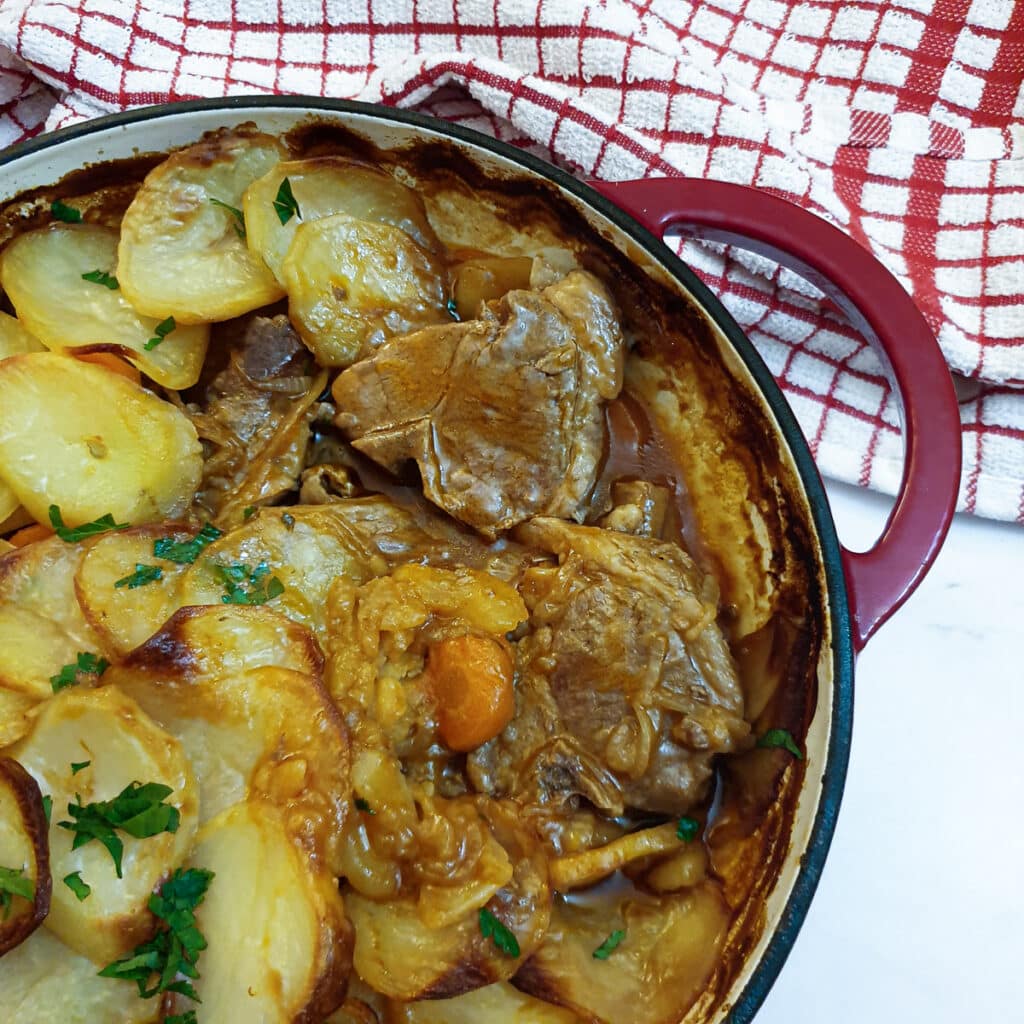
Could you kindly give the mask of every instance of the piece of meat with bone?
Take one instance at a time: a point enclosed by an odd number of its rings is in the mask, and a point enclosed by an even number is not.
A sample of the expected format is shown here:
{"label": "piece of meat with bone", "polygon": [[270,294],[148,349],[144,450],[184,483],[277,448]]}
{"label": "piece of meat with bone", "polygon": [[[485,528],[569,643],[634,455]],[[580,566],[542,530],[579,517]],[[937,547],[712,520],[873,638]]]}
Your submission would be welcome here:
{"label": "piece of meat with bone", "polygon": [[706,796],[715,755],[746,747],[750,729],[743,717],[743,697],[734,664],[716,620],[717,587],[677,545],[642,536],[571,524],[554,518],[538,518],[516,530],[516,539],[555,554],[560,564],[530,568],[520,586],[530,612],[528,633],[517,645],[517,711],[505,733],[470,756],[469,770],[474,786],[496,795],[515,795],[530,802],[556,804],[582,796],[613,817],[627,808],[680,815]]}
{"label": "piece of meat with bone", "polygon": [[596,277],[575,270],[541,291],[514,290],[484,308],[482,319],[431,327],[389,341],[370,357],[343,371],[332,388],[339,411],[336,422],[356,448],[395,473],[410,458],[418,463],[426,497],[455,517],[489,537],[539,514],[583,520],[605,446],[603,403],[617,396],[622,385],[625,344],[611,297]]}

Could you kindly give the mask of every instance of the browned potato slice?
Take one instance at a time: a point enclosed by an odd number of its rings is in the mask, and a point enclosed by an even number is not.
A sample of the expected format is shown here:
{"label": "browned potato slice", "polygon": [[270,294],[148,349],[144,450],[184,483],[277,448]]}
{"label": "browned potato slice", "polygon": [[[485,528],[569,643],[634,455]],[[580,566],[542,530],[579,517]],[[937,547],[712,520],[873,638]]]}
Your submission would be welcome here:
{"label": "browned potato slice", "polygon": [[48,829],[40,791],[34,779],[15,761],[4,758],[0,760],[0,867],[18,872],[32,885],[32,899],[9,893],[10,904],[0,916],[0,957],[21,943],[41,924],[49,911],[51,888],[49,864]]}
{"label": "browned potato slice", "polygon": [[0,750],[19,740],[30,731],[36,714],[41,707],[41,702],[34,697],[18,692],[0,688]]}
{"label": "browned potato slice", "polygon": [[[153,924],[146,903],[155,886],[184,860],[195,834],[197,819],[197,789],[180,744],[152,721],[132,699],[113,686],[89,690],[77,688],[62,691],[44,707],[30,736],[10,751],[53,800],[49,841],[52,874],[59,880],[77,871],[93,891],[81,902],[65,884],[54,885],[47,927],[78,952],[102,965],[113,961],[147,938]],[[59,822],[69,819],[68,804],[110,800],[132,782],[165,784],[173,790],[166,802],[180,810],[178,830],[140,839],[119,831],[124,846],[122,878],[118,879],[112,855],[96,840],[72,850],[73,832],[59,827]],[[88,766],[73,774],[71,763],[89,761]]]}
{"label": "browned potato slice", "polygon": [[348,366],[362,351],[374,347],[395,334],[450,319],[445,307],[444,272],[442,265],[398,227],[354,218],[341,213],[299,225],[280,270],[289,298],[289,313],[294,326],[322,366]]}
{"label": "browned potato slice", "polygon": [[[302,224],[340,213],[362,220],[391,225],[402,230],[424,249],[437,252],[439,244],[430,225],[419,197],[389,174],[375,168],[342,157],[328,156],[298,161],[283,161],[247,188],[244,198],[245,219],[249,248],[260,256],[283,285],[282,264],[298,227]],[[286,177],[300,212],[282,224],[273,203]]]}
{"label": "browned potato slice", "polygon": [[[111,650],[118,654],[126,654],[154,634],[180,605],[178,594],[180,578],[189,566],[154,556],[154,542],[162,537],[181,542],[191,540],[193,533],[182,528],[154,524],[102,535],[83,557],[75,577],[75,590],[84,615]],[[117,582],[130,575],[137,564],[157,566],[161,571],[161,578],[140,587],[116,586]]]}
{"label": "browned potato slice", "polygon": [[[514,978],[517,987],[542,999],[565,1006],[589,1021],[616,1024],[627,1020],[636,1024],[675,1024],[697,998],[716,962],[729,920],[728,909],[716,888],[705,884],[684,895],[656,899],[640,895],[622,901],[618,914],[609,911],[607,900],[575,903],[556,901],[548,938]],[[626,932],[620,943],[603,961],[592,955],[618,928]]]}
{"label": "browned potato slice", "polygon": [[473,319],[479,316],[482,303],[500,298],[513,289],[529,289],[534,261],[531,257],[522,256],[510,257],[485,256],[470,258],[457,265],[453,272],[452,292],[459,318],[463,320]]}
{"label": "browned potato slice", "polygon": [[44,345],[27,330],[24,324],[14,317],[0,311],[0,360],[13,355],[44,350]]}
{"label": "browned potato slice", "polygon": [[267,135],[221,132],[173,155],[151,171],[123,217],[116,275],[126,299],[139,313],[160,319],[173,315],[179,324],[194,324],[228,319],[279,299],[284,293],[261,259],[249,251],[234,214],[212,200],[238,209],[245,189],[257,178],[268,172],[285,154],[280,142]]}
{"label": "browned potato slice", "polygon": [[86,552],[95,539],[69,545],[55,536],[19,548],[0,556],[0,600],[36,614],[57,624],[73,641],[78,651],[102,654],[110,653],[102,640],[86,620],[76,596],[74,582],[77,570]]}
{"label": "browned potato slice", "polygon": [[441,1000],[427,1000],[409,1003],[391,1002],[386,1017],[387,1024],[578,1024],[580,1018],[564,1008],[543,1002],[517,990],[507,983],[497,983],[451,999]]}
{"label": "browned potato slice", "polygon": [[0,991],[2,995],[4,1024],[137,1024],[154,1024],[159,1015],[159,1000],[140,1000],[135,986],[118,980],[98,977],[96,964],[70,949],[47,929],[43,928],[35,932],[29,939],[0,959]]}
{"label": "browned potato slice", "polygon": [[0,472],[30,513],[40,522],[47,522],[49,506],[59,505],[65,523],[71,527],[112,513],[118,522],[143,522],[181,514],[189,505],[202,473],[202,451],[193,425],[178,409],[118,374],[64,355],[46,352],[14,356],[0,363]]}
{"label": "browned potato slice", "polygon": [[[230,808],[203,827],[190,862],[215,874],[203,902],[196,912],[197,924],[208,944],[198,962],[200,977],[194,984],[201,1002],[200,1019],[215,1022],[259,1021],[263,1024],[292,1024],[299,1021],[320,1022],[343,1002],[351,965],[351,932],[334,879],[316,873],[311,864],[289,840],[281,812],[261,803],[245,802]],[[195,1004],[178,996],[169,1011],[180,1014]]]}
{"label": "browned potato slice", "polygon": [[242,525],[211,545],[183,579],[181,597],[184,604],[222,604],[226,586],[211,563],[227,566],[240,564],[255,569],[264,563],[268,568],[266,579],[276,577],[285,588],[268,606],[315,630],[322,630],[326,612],[326,596],[332,582],[340,575],[362,583],[367,573],[359,542],[346,531],[340,517],[328,506],[300,507],[263,509]]}
{"label": "browned potato slice", "polygon": [[98,270],[113,274],[118,244],[118,232],[95,225],[57,223],[19,236],[3,252],[0,262],[0,281],[16,309],[19,319],[49,349],[110,350],[127,359],[156,382],[172,389],[184,389],[197,382],[208,345],[209,326],[178,326],[159,344],[147,351],[146,345],[155,335],[159,319],[139,315],[127,302],[120,289],[85,280],[82,275]]}

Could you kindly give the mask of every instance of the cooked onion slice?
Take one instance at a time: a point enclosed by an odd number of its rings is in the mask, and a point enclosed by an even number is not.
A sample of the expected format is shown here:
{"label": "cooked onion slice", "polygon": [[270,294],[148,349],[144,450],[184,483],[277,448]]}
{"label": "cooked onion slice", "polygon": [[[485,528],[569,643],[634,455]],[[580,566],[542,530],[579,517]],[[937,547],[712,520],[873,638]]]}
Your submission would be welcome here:
{"label": "cooked onion slice", "polygon": [[[330,156],[280,163],[246,189],[244,207],[248,245],[253,252],[259,254],[283,285],[282,264],[299,225],[341,212],[361,220],[391,225],[402,230],[424,249],[436,252],[439,246],[418,195],[387,173],[346,158]],[[273,204],[286,177],[300,213],[283,224]]]}
{"label": "cooked onion slice", "polygon": [[286,154],[277,140],[265,135],[222,132],[171,156],[149,173],[123,218],[116,274],[125,297],[138,312],[160,319],[172,316],[183,325],[228,319],[279,299],[284,293],[267,267],[247,246],[237,219],[226,207],[241,208],[243,191],[257,178],[265,174]]}
{"label": "cooked onion slice", "polygon": [[323,366],[348,366],[365,348],[371,348],[395,334],[450,319],[446,311],[442,266],[405,232],[389,224],[375,223],[341,213],[299,225],[282,265],[282,277],[289,296],[289,313],[296,330]]}
{"label": "cooked onion slice", "polygon": [[197,383],[208,345],[208,326],[176,326],[161,342],[147,351],[146,346],[157,334],[158,319],[139,315],[128,303],[121,290],[83,279],[83,275],[99,270],[112,274],[116,261],[118,237],[115,231],[94,225],[57,223],[17,237],[0,256],[0,279],[23,324],[50,349],[110,351],[123,356],[156,382],[169,388],[182,389]]}
{"label": "cooked onion slice", "polygon": [[40,791],[35,781],[18,762],[3,757],[0,761],[0,867],[16,872],[31,888],[31,897],[8,893],[10,904],[0,916],[0,957],[21,943],[41,924],[49,911],[51,888],[49,862],[48,829]]}
{"label": "cooked onion slice", "polygon": [[40,522],[47,522],[49,506],[59,505],[65,524],[73,527],[111,513],[118,522],[135,523],[175,516],[188,507],[200,478],[203,454],[193,425],[175,407],[119,375],[58,353],[30,353],[0,361],[0,472],[30,513]]}
{"label": "cooked onion slice", "polygon": [[568,1010],[539,1000],[517,990],[507,983],[497,983],[454,998],[441,1000],[426,1000],[408,1003],[391,1003],[387,1020],[393,1024],[490,1024],[579,1024],[580,1018]]}
{"label": "cooked onion slice", "polygon": [[[297,1021],[321,1021],[343,1002],[351,965],[351,932],[334,879],[318,875],[288,838],[280,811],[259,803],[239,803],[204,826],[191,857],[192,865],[215,873],[204,900],[196,913],[197,925],[208,943],[198,963],[200,977],[194,984],[201,1002],[200,1019],[215,1022],[259,1021],[263,1024],[292,1024]],[[172,1001],[170,1013],[181,1013],[195,1005],[179,996]]]}
{"label": "cooked onion slice", "polygon": [[[80,901],[67,885],[54,885],[47,926],[72,948],[102,965],[118,958],[147,938],[153,925],[146,904],[155,886],[184,860],[196,832],[198,792],[181,746],[115,686],[89,690],[73,688],[61,692],[44,707],[30,736],[10,751],[53,800],[49,836],[51,871],[57,880],[76,872],[92,891],[86,899]],[[72,801],[83,804],[113,799],[132,782],[166,784],[172,791],[165,801],[179,810],[178,830],[140,839],[119,831],[123,843],[122,878],[118,879],[111,853],[96,840],[72,851],[73,833],[59,826],[59,821],[72,820],[67,809]],[[70,765],[90,762],[75,773]]]}

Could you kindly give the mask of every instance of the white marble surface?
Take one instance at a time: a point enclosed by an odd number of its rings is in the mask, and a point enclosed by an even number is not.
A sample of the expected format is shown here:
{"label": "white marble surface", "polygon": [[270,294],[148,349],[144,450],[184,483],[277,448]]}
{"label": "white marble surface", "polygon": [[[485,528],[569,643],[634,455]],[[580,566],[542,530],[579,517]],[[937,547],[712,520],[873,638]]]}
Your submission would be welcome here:
{"label": "white marble surface", "polygon": [[[850,769],[837,831],[818,892],[791,956],[757,1018],[757,1024],[853,1024],[1002,1022],[1024,1021],[1024,571],[1024,528],[958,516],[936,565],[915,595],[867,646],[857,665],[854,737]],[[850,546],[866,547],[878,531],[890,500],[846,485],[828,485],[841,538]]]}

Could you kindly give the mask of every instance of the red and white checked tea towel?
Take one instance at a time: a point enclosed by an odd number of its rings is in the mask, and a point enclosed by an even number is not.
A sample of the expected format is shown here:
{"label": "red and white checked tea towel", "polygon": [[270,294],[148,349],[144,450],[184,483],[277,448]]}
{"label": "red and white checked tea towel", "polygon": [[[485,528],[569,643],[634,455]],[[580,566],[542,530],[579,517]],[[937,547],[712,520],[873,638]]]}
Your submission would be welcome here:
{"label": "red and white checked tea towel", "polygon": [[[262,92],[319,94],[412,106],[526,146],[584,175],[611,179],[684,174],[751,184],[776,192],[833,221],[867,246],[896,273],[931,321],[951,367],[964,378],[962,412],[965,465],[960,506],[974,513],[1024,523],[1024,3],[1013,0],[704,0],[62,0],[0,0],[0,145],[123,107],[186,98]],[[782,383],[825,474],[892,492],[900,479],[901,457],[894,398],[873,353],[812,288],[764,260],[687,242],[682,254],[724,300]]]}

